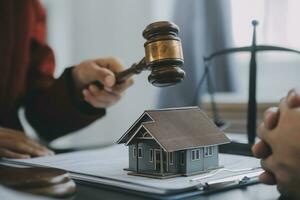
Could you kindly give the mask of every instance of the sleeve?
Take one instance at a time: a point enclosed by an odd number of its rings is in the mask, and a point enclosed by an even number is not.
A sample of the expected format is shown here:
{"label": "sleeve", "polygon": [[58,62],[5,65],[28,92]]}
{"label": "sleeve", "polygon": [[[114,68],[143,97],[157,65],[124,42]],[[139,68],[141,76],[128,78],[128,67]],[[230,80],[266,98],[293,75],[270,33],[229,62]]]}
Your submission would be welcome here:
{"label": "sleeve", "polygon": [[25,100],[25,113],[29,122],[43,139],[50,140],[54,139],[70,132],[78,130],[90,124],[101,117],[105,115],[105,109],[98,109],[94,108],[84,101],[81,101],[77,98],[71,72],[72,72],[72,67],[65,70],[61,76],[57,79],[54,78],[54,57],[53,52],[44,40],[44,35],[45,15],[39,3],[36,7],[37,16],[34,34],[31,40],[31,44],[30,69],[28,73],[28,81],[27,92]]}

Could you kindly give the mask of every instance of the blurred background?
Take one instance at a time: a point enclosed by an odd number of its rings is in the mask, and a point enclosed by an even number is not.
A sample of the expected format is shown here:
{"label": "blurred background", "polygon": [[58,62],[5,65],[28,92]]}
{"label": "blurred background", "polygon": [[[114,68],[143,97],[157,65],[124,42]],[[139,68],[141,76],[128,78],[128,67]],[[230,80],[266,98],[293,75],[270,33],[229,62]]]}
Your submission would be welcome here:
{"label": "blurred background", "polygon": [[[107,116],[99,120],[88,127],[52,142],[52,145],[58,148],[71,148],[76,147],[99,146],[114,143],[146,109],[150,109],[179,106],[186,106],[199,105],[206,93],[205,86],[200,91],[197,85],[203,73],[203,57],[223,48],[251,45],[252,29],[251,20],[255,19],[260,22],[257,30],[258,38],[258,44],[267,44],[300,49],[300,39],[299,12],[300,2],[296,0],[190,0],[183,1],[177,0],[147,0],[143,1],[137,0],[43,0],[42,2],[47,11],[48,41],[56,56],[56,78],[60,75],[65,68],[91,58],[112,56],[121,59],[125,66],[129,66],[133,63],[139,61],[144,55],[142,31],[149,23],[160,20],[172,20],[181,28],[180,36],[182,40],[187,77],[183,83],[174,87],[161,89],[153,87],[147,80],[147,73],[134,77],[135,83],[126,93],[123,99],[116,105],[107,110]],[[296,54],[272,52],[259,53],[257,58],[258,66],[257,95],[258,101],[276,102],[287,93],[289,89],[299,85],[300,66],[300,56]],[[213,62],[212,73],[216,91],[237,95],[242,102],[247,100],[249,65],[250,54],[244,53],[219,58]],[[23,120],[28,133],[34,134],[32,128]]]}

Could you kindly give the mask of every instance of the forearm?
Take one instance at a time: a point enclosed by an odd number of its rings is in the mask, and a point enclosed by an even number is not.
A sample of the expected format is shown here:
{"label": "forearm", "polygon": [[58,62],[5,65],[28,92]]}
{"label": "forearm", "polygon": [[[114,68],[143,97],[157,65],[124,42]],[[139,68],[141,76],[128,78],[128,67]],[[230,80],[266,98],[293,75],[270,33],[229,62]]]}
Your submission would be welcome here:
{"label": "forearm", "polygon": [[90,124],[99,118],[105,115],[105,109],[95,109],[87,103],[79,98],[78,94],[75,89],[71,73],[71,67],[64,72],[60,78],[56,80],[46,88],[35,92],[31,92],[27,99],[25,107],[26,107],[26,115],[29,122],[42,137],[48,141],[82,128]]}

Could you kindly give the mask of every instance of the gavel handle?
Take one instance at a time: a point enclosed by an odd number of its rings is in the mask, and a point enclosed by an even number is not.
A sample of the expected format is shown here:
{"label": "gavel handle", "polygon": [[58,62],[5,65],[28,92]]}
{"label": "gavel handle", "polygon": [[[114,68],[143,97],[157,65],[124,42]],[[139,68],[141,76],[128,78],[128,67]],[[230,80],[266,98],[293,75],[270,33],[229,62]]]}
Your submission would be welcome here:
{"label": "gavel handle", "polygon": [[[132,64],[129,68],[121,72],[115,73],[117,85],[121,83],[132,76],[132,75],[141,73],[143,70],[147,69],[145,57],[140,61],[140,62]],[[92,84],[94,84],[99,88],[103,88],[103,84],[98,81],[97,81]]]}
{"label": "gavel handle", "polygon": [[146,69],[146,67],[145,58],[143,58],[139,63],[135,63],[129,68],[121,72],[119,72],[115,74],[116,78],[116,81],[118,84],[121,83],[131,77],[132,75],[141,73],[142,71]]}
{"label": "gavel handle", "polygon": [[[131,67],[123,71],[116,73],[115,74],[116,80],[116,84],[120,84],[135,74],[139,74],[140,73],[144,70],[148,68],[147,67],[146,63],[145,58],[142,58],[140,62],[139,63],[135,63],[131,65]],[[85,86],[88,87],[89,85],[90,84],[92,84],[96,86],[100,89],[103,89],[103,84],[99,81],[95,81],[91,83]],[[79,97],[79,99],[82,98],[82,94],[81,90],[75,91],[76,94],[74,95]]]}
{"label": "gavel handle", "polygon": [[[116,81],[117,84],[119,84],[123,82],[132,76],[132,75],[142,73],[140,72],[146,69],[147,69],[146,62],[144,57],[139,63],[135,63],[129,68],[121,72],[115,73]],[[97,85],[100,88],[102,88],[102,84],[98,81],[93,84]]]}

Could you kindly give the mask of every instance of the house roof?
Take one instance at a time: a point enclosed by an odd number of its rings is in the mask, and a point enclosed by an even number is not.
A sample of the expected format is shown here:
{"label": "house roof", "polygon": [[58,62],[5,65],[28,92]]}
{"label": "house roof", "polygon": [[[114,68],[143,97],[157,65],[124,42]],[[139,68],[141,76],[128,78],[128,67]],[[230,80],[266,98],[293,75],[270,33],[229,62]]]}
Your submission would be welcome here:
{"label": "house roof", "polygon": [[222,144],[229,143],[230,141],[223,132],[219,130],[216,126],[208,117],[199,107],[184,107],[186,108],[181,108],[157,110],[146,110],[143,114],[130,128],[119,140],[117,143],[129,143],[134,137],[137,131],[140,127],[144,127],[147,131],[157,142],[163,149],[169,152],[205,146],[217,145]]}

